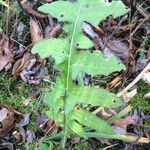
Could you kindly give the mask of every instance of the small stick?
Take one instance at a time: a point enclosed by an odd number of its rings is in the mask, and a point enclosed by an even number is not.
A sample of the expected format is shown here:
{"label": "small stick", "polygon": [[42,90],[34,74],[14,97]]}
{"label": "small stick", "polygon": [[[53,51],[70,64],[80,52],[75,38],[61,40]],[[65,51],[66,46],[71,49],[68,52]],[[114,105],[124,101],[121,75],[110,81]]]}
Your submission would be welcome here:
{"label": "small stick", "polygon": [[142,78],[143,74],[149,70],[150,70],[150,63],[148,63],[148,64],[144,69],[132,82],[124,89],[119,93],[116,95],[119,97],[123,96],[123,94],[124,94],[133,86]]}

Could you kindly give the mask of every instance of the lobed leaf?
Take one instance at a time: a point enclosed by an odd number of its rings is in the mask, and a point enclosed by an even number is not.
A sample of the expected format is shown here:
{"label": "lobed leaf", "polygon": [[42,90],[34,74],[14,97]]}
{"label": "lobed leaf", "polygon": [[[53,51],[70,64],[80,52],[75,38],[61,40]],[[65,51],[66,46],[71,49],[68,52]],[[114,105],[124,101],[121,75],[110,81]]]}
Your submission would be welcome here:
{"label": "lobed leaf", "polygon": [[[60,71],[62,71],[62,76],[56,79],[56,83],[54,87],[51,92],[46,93],[45,98],[46,103],[50,106],[50,110],[47,112],[48,116],[57,120],[61,123],[61,126],[65,128],[64,132],[64,136],[63,149],[64,147],[67,133],[69,128],[75,133],[83,137],[104,137],[117,138],[111,126],[106,122],[98,118],[93,114],[82,109],[80,110],[74,110],[75,105],[79,103],[82,104],[89,104],[92,106],[98,106],[110,108],[116,108],[122,105],[122,101],[114,94],[107,91],[103,89],[98,89],[90,87],[78,86],[74,86],[73,80],[77,80],[82,73],[86,73],[92,75],[92,76],[100,74],[101,75],[107,75],[113,72],[118,71],[124,68],[124,65],[118,64],[116,60],[112,59],[104,59],[101,52],[96,51],[92,53],[86,51],[78,52],[78,48],[87,49],[93,46],[91,42],[82,32],[82,25],[84,21],[89,22],[94,25],[98,25],[100,21],[104,20],[107,16],[112,15],[116,17],[123,15],[129,11],[121,1],[113,1],[110,3],[106,2],[103,0],[78,0],[74,2],[65,1],[59,0],[60,1],[55,1],[49,4],[45,4],[40,7],[39,6],[39,10],[45,13],[49,13],[52,17],[56,18],[60,21],[66,22],[63,28],[68,34],[64,39],[50,39],[44,40],[34,46],[32,50],[33,53],[39,53],[42,58],[45,58],[51,56],[55,59],[55,68]],[[85,130],[85,126],[91,129],[91,133]],[[93,132],[95,130],[98,132]]]}
{"label": "lobed leaf", "polygon": [[[70,124],[70,122],[70,120],[73,120],[77,122],[81,125],[89,127],[92,129],[94,129],[103,133],[110,134],[115,134],[114,130],[113,129],[107,122],[100,119],[93,114],[82,109],[78,110],[75,110],[69,114],[68,113],[68,118]],[[72,130],[72,125],[71,127],[69,123],[70,130],[71,128]],[[73,121],[72,123],[74,124]]]}
{"label": "lobed leaf", "polygon": [[80,73],[86,73],[93,76],[101,74],[102,75],[108,75],[113,72],[122,70],[124,67],[124,65],[122,64],[118,64],[118,63],[114,58],[104,59],[101,52],[97,51],[96,51],[92,53],[88,51],[81,51],[83,52],[78,52],[75,56],[74,54],[73,60],[71,66],[71,71],[72,79],[75,80],[79,74]]}
{"label": "lobed leaf", "polygon": [[66,114],[73,110],[75,105],[79,103],[86,104],[90,104],[92,106],[98,106],[110,108],[115,108],[119,107],[123,104],[121,100],[114,94],[107,91],[103,89],[98,89],[90,87],[74,87],[70,93],[69,94],[66,100],[65,111]]}

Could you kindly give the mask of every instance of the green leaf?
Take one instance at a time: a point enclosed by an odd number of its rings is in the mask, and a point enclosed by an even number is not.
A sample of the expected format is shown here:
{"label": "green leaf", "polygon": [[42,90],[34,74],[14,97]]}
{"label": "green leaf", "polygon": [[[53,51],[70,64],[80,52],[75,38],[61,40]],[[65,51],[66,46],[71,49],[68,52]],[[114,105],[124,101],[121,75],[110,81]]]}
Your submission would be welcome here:
{"label": "green leaf", "polygon": [[67,49],[67,41],[64,39],[46,39],[42,40],[42,42],[40,42],[34,45],[34,47],[32,49],[32,53],[35,53],[33,54],[37,53],[42,57],[40,58],[44,58],[48,56],[52,56],[55,60],[55,64],[58,65],[65,61],[67,59],[68,55],[66,51]]}
{"label": "green leaf", "polygon": [[72,79],[76,79],[80,72],[86,73],[92,75],[92,76],[101,74],[102,75],[108,75],[113,72],[122,70],[124,67],[124,65],[122,64],[118,64],[116,60],[113,58],[108,59],[104,59],[101,52],[97,51],[96,51],[92,53],[88,51],[80,52],[78,52],[75,56],[74,54],[73,60],[71,66]]}
{"label": "green leaf", "polygon": [[66,100],[65,111],[66,114],[74,109],[74,106],[79,103],[86,104],[90,104],[92,106],[98,106],[110,108],[116,108],[122,105],[122,101],[114,94],[107,91],[103,89],[98,89],[90,87],[74,87],[70,93],[69,94]]}
{"label": "green leaf", "polygon": [[42,150],[51,150],[47,144],[42,143],[42,144],[39,145],[39,149]]}
{"label": "green leaf", "polygon": [[[115,133],[112,127],[106,122],[100,119],[91,113],[84,111],[86,110],[80,109],[82,110],[76,110],[68,114],[68,117],[69,123],[70,124],[70,120],[73,120],[77,122],[81,125],[89,127],[92,129],[94,129],[103,133],[111,134],[115,134]],[[69,126],[71,129],[72,127],[69,125]]]}
{"label": "green leaf", "polygon": [[[91,112],[87,112],[81,109],[80,111],[74,110],[74,106],[79,103],[82,104],[90,104],[93,108],[93,106],[97,106],[111,108],[116,108],[122,105],[122,101],[114,94],[107,91],[103,89],[98,89],[91,87],[84,87],[83,83],[78,85],[78,86],[74,84],[73,80],[78,80],[82,78],[82,73],[86,73],[92,75],[107,75],[113,72],[119,71],[124,68],[124,65],[116,63],[118,62],[112,58],[108,59],[104,59],[101,52],[96,51],[92,53],[82,50],[81,52],[77,51],[81,48],[85,50],[91,48],[93,45],[91,41],[82,33],[82,27],[84,20],[96,26],[109,15],[114,15],[114,18],[125,14],[129,11],[124,4],[120,1],[113,1],[110,3],[106,2],[103,0],[78,0],[74,2],[65,1],[59,0],[61,1],[55,1],[49,4],[45,4],[39,7],[39,11],[50,14],[53,17],[58,19],[58,21],[64,21],[63,31],[67,32],[67,36],[63,39],[57,38],[59,39],[50,39],[44,40],[34,46],[32,50],[33,53],[39,53],[42,58],[45,58],[51,56],[55,59],[55,69],[56,69],[62,72],[62,76],[58,77],[55,84],[53,90],[45,94],[45,102],[50,106],[50,110],[47,113],[49,117],[57,120],[61,125],[61,127],[64,127],[63,149],[65,149],[65,145],[67,136],[69,131],[71,130],[73,134],[75,133],[83,137],[93,137],[97,135],[99,137],[111,137],[115,138],[116,135],[113,130],[111,126],[109,126],[107,122],[100,119],[95,116]],[[88,132],[84,127],[90,128],[92,132]],[[94,132],[95,130],[98,132]]]}
{"label": "green leaf", "polygon": [[[94,25],[98,25],[100,21],[105,19],[106,17],[110,15],[114,15],[114,17],[117,17],[127,13],[129,11],[124,4],[120,1],[113,1],[110,3],[108,3],[103,0],[76,0],[78,1],[74,3],[67,1],[57,1],[50,4],[46,4],[40,7],[39,6],[39,11],[50,14],[54,17],[58,19],[60,21],[69,21],[71,25],[70,26],[72,27],[68,27],[67,25],[68,32],[74,31],[73,30],[73,25],[76,25],[74,37],[74,44],[79,44],[76,42],[80,39],[81,41],[81,37],[82,31],[81,33],[82,23],[85,21],[89,22]],[[66,9],[61,9],[64,8]]]}

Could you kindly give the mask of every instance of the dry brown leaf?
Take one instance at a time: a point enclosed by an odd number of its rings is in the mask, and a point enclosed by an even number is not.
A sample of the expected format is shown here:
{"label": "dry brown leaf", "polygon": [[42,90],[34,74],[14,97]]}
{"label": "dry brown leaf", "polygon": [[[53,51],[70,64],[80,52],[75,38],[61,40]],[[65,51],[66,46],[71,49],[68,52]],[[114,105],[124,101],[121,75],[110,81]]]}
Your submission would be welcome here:
{"label": "dry brown leaf", "polygon": [[21,9],[25,12],[31,15],[32,16],[36,17],[40,19],[43,19],[47,17],[47,16],[38,12],[34,10],[29,2],[30,1],[25,0],[21,1],[18,0],[17,2]]}
{"label": "dry brown leaf", "polygon": [[6,105],[0,105],[0,126],[1,124],[0,131],[0,137],[2,137],[6,135],[13,127],[15,122],[15,114],[21,115],[19,114],[22,114],[11,107],[12,106]]}
{"label": "dry brown leaf", "polygon": [[135,124],[135,122],[131,116],[127,116],[126,118],[122,119],[118,119],[117,121],[113,122],[113,125],[121,128],[125,131],[126,131],[128,125],[133,124]]}
{"label": "dry brown leaf", "polygon": [[12,74],[15,75],[19,75],[21,71],[25,69],[25,67],[26,69],[29,64],[30,56],[32,54],[26,53],[25,53],[22,59],[17,60],[14,65],[13,67]]}
{"label": "dry brown leaf", "polygon": [[8,70],[9,68],[10,70],[11,64],[13,62],[13,58],[14,56],[12,51],[10,39],[7,37],[2,33],[0,33],[0,71],[4,69],[4,68]]}
{"label": "dry brown leaf", "polygon": [[43,34],[41,30],[41,29],[38,24],[34,19],[30,18],[30,31],[32,43],[34,44],[39,41],[43,39]]}

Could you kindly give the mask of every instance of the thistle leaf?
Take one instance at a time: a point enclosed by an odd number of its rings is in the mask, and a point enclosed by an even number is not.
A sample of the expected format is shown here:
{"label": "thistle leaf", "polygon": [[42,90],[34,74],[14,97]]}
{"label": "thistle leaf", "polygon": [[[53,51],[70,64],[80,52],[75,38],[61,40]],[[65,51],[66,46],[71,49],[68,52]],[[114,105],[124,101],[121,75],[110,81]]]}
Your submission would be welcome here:
{"label": "thistle leaf", "polygon": [[[50,4],[46,4],[40,7],[39,6],[39,11],[50,14],[55,18],[56,18],[60,21],[69,21],[71,25],[69,28],[67,24],[67,29],[69,33],[73,33],[74,25],[76,26],[75,30],[74,39],[74,45],[79,45],[78,40],[81,40],[83,36],[81,30],[83,22],[85,21],[89,22],[94,25],[98,25],[100,21],[105,19],[106,17],[110,15],[114,15],[114,17],[117,17],[127,13],[129,11],[124,4],[120,1],[113,1],[110,3],[106,2],[103,0],[77,0],[77,2],[71,3],[73,2],[65,1],[57,1]],[[69,35],[72,36],[72,34]],[[61,8],[66,8],[64,9]]]}
{"label": "thistle leaf", "polygon": [[[92,129],[94,129],[101,132],[108,134],[115,134],[114,130],[113,129],[107,122],[100,119],[91,113],[84,111],[86,110],[80,109],[82,110],[76,110],[72,112],[69,114],[68,115],[68,120],[70,124],[70,120],[73,120],[77,122],[81,125],[81,124],[85,126],[90,127]],[[72,129],[71,125],[69,125],[70,129]]]}
{"label": "thistle leaf", "polygon": [[[50,14],[53,17],[58,19],[58,21],[64,21],[63,31],[67,32],[67,36],[63,39],[50,39],[44,40],[38,43],[33,47],[32,52],[35,53],[39,53],[42,58],[45,58],[51,56],[55,59],[55,69],[56,69],[62,72],[62,76],[57,78],[54,87],[50,92],[46,93],[44,98],[46,103],[50,106],[50,110],[46,113],[49,117],[57,120],[61,125],[64,129],[63,148],[64,149],[68,131],[71,130],[73,134],[75,133],[83,137],[95,137],[93,136],[116,138],[113,129],[107,122],[100,119],[96,116],[90,112],[84,111],[82,107],[81,110],[75,110],[74,108],[76,104],[90,104],[91,107],[96,106],[112,108],[116,108],[122,106],[122,101],[114,94],[107,91],[103,89],[98,89],[91,87],[78,86],[74,84],[73,80],[77,80],[82,73],[86,73],[93,76],[96,75],[107,75],[113,72],[119,71],[124,68],[124,64],[118,64],[116,60],[112,58],[108,59],[104,59],[101,52],[95,51],[91,53],[87,51],[78,52],[78,48],[87,49],[93,46],[92,42],[82,33],[82,25],[84,21],[86,21],[96,26],[109,15],[114,15],[114,18],[125,14],[129,11],[124,4],[120,1],[113,1],[110,3],[106,2],[103,0],[78,0],[74,2],[65,1],[59,0],[60,1],[55,1],[49,4],[45,4],[39,7],[39,11]],[[85,126],[93,131],[91,132],[85,130]]]}
{"label": "thistle leaf", "polygon": [[89,51],[79,52],[75,55],[74,54],[73,60],[71,66],[72,80],[76,79],[80,72],[85,73],[92,75],[92,76],[101,74],[102,75],[108,75],[113,72],[122,70],[124,67],[124,65],[122,64],[118,64],[116,60],[112,58],[108,59],[104,59],[101,52],[97,51],[91,53]]}
{"label": "thistle leaf", "polygon": [[103,89],[98,89],[90,87],[74,87],[68,96],[66,100],[65,110],[66,114],[74,109],[74,106],[79,103],[86,104],[90,104],[92,106],[98,106],[110,108],[116,108],[122,105],[122,101],[114,94],[107,91]]}

